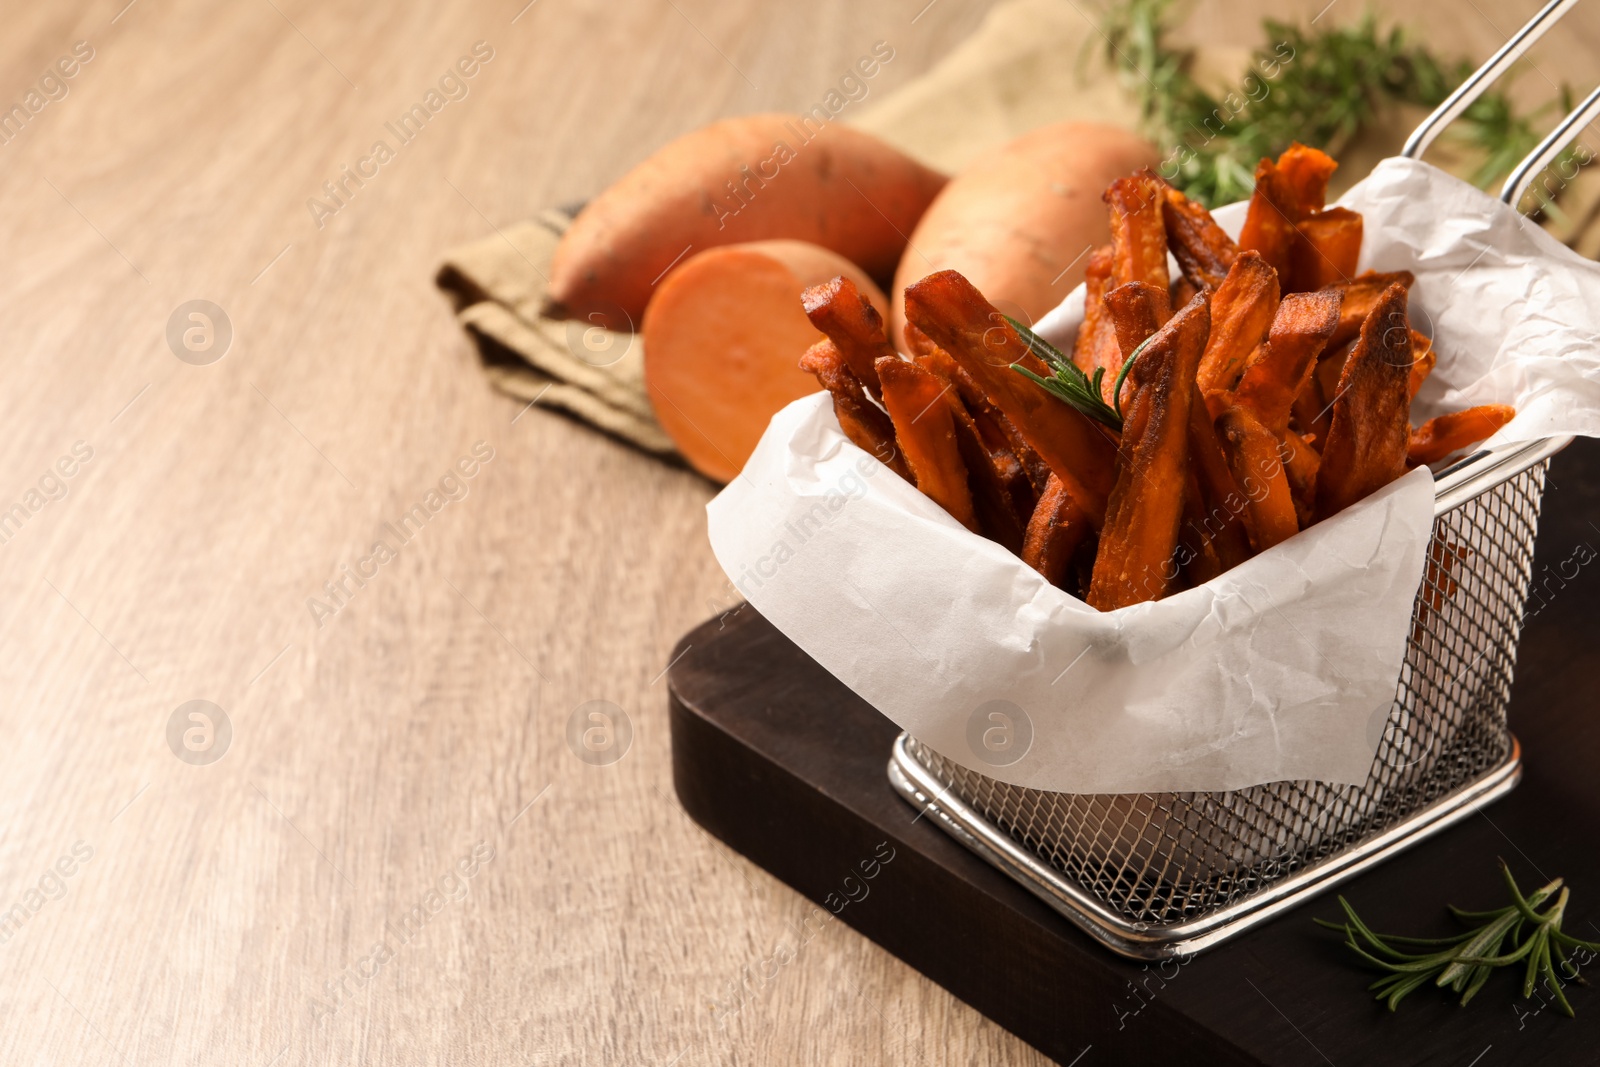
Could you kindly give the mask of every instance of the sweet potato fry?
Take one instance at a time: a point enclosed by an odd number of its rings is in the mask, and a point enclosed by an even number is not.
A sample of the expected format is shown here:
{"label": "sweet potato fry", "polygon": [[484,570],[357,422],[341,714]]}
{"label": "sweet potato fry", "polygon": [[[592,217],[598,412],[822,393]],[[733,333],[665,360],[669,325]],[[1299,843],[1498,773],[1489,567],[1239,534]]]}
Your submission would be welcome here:
{"label": "sweet potato fry", "polygon": [[[1184,278],[1196,291],[1219,286],[1239,253],[1236,244],[1217,223],[1205,207],[1189,199],[1176,189],[1166,185],[1162,213],[1169,247],[1178,262]],[[1175,300],[1173,306],[1182,306],[1187,303],[1187,298],[1180,303]]]}
{"label": "sweet potato fry", "polygon": [[1413,399],[1437,363],[1437,354],[1433,347],[1431,339],[1413,329],[1411,333],[1412,341],[1413,361],[1408,382],[1408,398]]}
{"label": "sweet potato fry", "polygon": [[968,373],[946,352],[913,325],[908,322],[905,333],[909,344],[918,352],[915,361],[956,384],[961,400],[976,422],[992,453],[1003,447],[1014,458],[1026,480],[1025,498],[1020,486],[1015,492],[1024,517],[1031,515],[1036,497],[1044,491],[1050,474],[1048,467],[1005,415],[987,396]]}
{"label": "sweet potato fry", "polygon": [[1410,431],[1407,461],[1412,466],[1435,463],[1490,437],[1514,417],[1516,409],[1508,405],[1482,405],[1438,416]]}
{"label": "sweet potato fry", "polygon": [[1331,422],[1317,479],[1317,517],[1319,521],[1366,497],[1404,472],[1410,433],[1408,383],[1412,359],[1410,330],[1406,321],[1407,299],[1405,286],[1397,283],[1387,289],[1363,324],[1358,342],[1346,360],[1332,407]]}
{"label": "sweet potato fry", "polygon": [[1342,367],[1344,357],[1342,353],[1336,357],[1326,356],[1313,366],[1302,381],[1294,399],[1291,410],[1290,428],[1301,434],[1311,446],[1320,452],[1321,445],[1325,440],[1331,420],[1331,409],[1323,393],[1317,372],[1329,359],[1338,358]]}
{"label": "sweet potato fry", "polygon": [[[1034,501],[1032,492],[1014,456],[1002,449],[999,453],[992,452],[977,423],[953,391],[944,394],[939,402],[951,410],[958,449],[967,471],[969,488],[978,525],[978,531],[1014,553],[1021,554],[1024,532],[1032,513]],[[1020,500],[1013,494],[1019,484],[1026,497]]]}
{"label": "sweet potato fry", "polygon": [[1209,412],[1196,384],[1189,414],[1189,435],[1191,459],[1200,506],[1198,521],[1186,510],[1185,536],[1196,541],[1202,550],[1208,549],[1217,556],[1219,570],[1226,570],[1249,559],[1254,538],[1252,521],[1245,498],[1232,474]]}
{"label": "sweet potato fry", "polygon": [[[1169,295],[1146,283],[1131,282],[1109,290],[1104,297],[1104,302],[1115,331],[1121,357],[1119,364],[1127,359],[1139,345],[1157,332],[1161,324],[1161,312]],[[1135,384],[1136,367],[1129,372],[1129,382]],[[1124,388],[1125,394],[1130,383],[1125,383]]]}
{"label": "sweet potato fry", "polygon": [[840,276],[827,282],[807,288],[802,295],[802,305],[811,324],[834,342],[854,373],[873,396],[882,398],[874,363],[878,359],[897,355],[888,341],[882,317],[848,277]]}
{"label": "sweet potato fry", "polygon": [[1091,378],[1097,368],[1106,368],[1106,377],[1114,377],[1121,360],[1114,329],[1103,301],[1103,295],[1111,284],[1114,255],[1112,246],[1106,245],[1093,252],[1086,268],[1085,283],[1085,316],[1076,339],[1072,355],[1073,362]]}
{"label": "sweet potato fry", "polygon": [[939,271],[906,288],[906,316],[935,343],[946,350],[998,407],[1069,490],[1097,525],[1104,519],[1106,502],[1114,480],[1115,446],[1108,431],[1010,369],[1012,364],[1021,364],[1043,376],[1049,372],[1004,319],[963,276],[953,271]]}
{"label": "sweet potato fry", "polygon": [[[1158,287],[1164,295],[1168,290],[1167,245],[1163,214],[1165,184],[1149,173],[1141,173],[1114,181],[1106,190],[1104,198],[1109,207],[1114,254],[1109,288],[1133,282],[1142,282]],[[1163,321],[1170,316],[1171,308],[1164,308],[1161,317]]]}
{"label": "sweet potato fry", "polygon": [[1069,565],[1075,552],[1092,530],[1088,516],[1072,497],[1064,482],[1052,475],[1033,512],[1027,527],[1021,555],[1023,562],[1034,568],[1053,585],[1064,588]]}
{"label": "sweet potato fry", "polygon": [[799,365],[801,369],[816,376],[819,382],[832,396],[836,416],[847,437],[859,447],[873,455],[907,481],[914,481],[897,444],[891,419],[867,398],[860,381],[831,339],[813,344],[802,356]]}
{"label": "sweet potato fry", "polygon": [[1300,292],[1314,291],[1332,284],[1349,281],[1355,276],[1363,239],[1364,223],[1360,213],[1336,206],[1309,216],[1296,223],[1298,236],[1291,253],[1291,261],[1287,291]]}
{"label": "sweet potato fry", "polygon": [[1244,408],[1272,432],[1281,436],[1286,429],[1295,395],[1337,326],[1342,295],[1337,291],[1293,294],[1284,297],[1272,322],[1266,344],[1260,348],[1245,369],[1235,392],[1235,403]]}
{"label": "sweet potato fry", "polygon": [[1197,379],[1209,403],[1213,394],[1232,391],[1250,356],[1267,334],[1280,305],[1278,274],[1264,257],[1253,251],[1242,251],[1211,299],[1211,329]]}
{"label": "sweet potato fry", "polygon": [[1414,275],[1408,271],[1381,273],[1369,271],[1346,282],[1336,283],[1332,287],[1343,294],[1339,324],[1328,344],[1327,351],[1333,351],[1357,337],[1365,320],[1390,286],[1399,282],[1407,291],[1415,281]]}
{"label": "sweet potato fry", "polygon": [[1277,158],[1276,165],[1287,201],[1282,205],[1296,222],[1324,209],[1327,186],[1338,165],[1328,154],[1295,141]]}
{"label": "sweet potato fry", "polygon": [[951,402],[953,386],[916,364],[887,356],[876,363],[886,406],[894,425],[895,436],[916,479],[916,487],[970,530],[981,533],[968,483],[968,470],[959,446]]}
{"label": "sweet potato fry", "polygon": [[1277,436],[1244,408],[1233,406],[1225,410],[1216,423],[1235,480],[1244,491],[1255,532],[1253,547],[1258,553],[1266,550],[1299,532],[1299,523]]}
{"label": "sweet potato fry", "polygon": [[1209,327],[1209,307],[1201,296],[1174,315],[1150,341],[1140,359],[1149,361],[1124,420],[1116,483],[1108,504],[1088,598],[1089,605],[1107,611],[1167,595],[1180,565],[1175,556],[1188,479],[1189,408],[1195,393],[1193,382]]}
{"label": "sweet potato fry", "polygon": [[[1177,553],[1181,565],[1180,582],[1188,587],[1205,583],[1220,575],[1225,569],[1215,543],[1215,538],[1208,533],[1207,506],[1205,494],[1193,469],[1191,469],[1188,484],[1185,489],[1182,518]],[[1204,401],[1197,396],[1191,397],[1191,420],[1195,410],[1204,413]],[[1190,446],[1193,451],[1194,440],[1191,434]],[[1247,549],[1240,558],[1248,558]]]}
{"label": "sweet potato fry", "polygon": [[1258,163],[1255,173],[1255,186],[1237,244],[1240,251],[1254,251],[1280,274],[1286,274],[1289,268],[1291,251],[1297,237],[1295,226],[1299,214],[1295,195],[1273,161],[1264,158]]}
{"label": "sweet potato fry", "polygon": [[1293,430],[1285,430],[1282,436],[1282,455],[1296,514],[1302,529],[1311,524],[1315,515],[1315,483],[1321,460],[1318,452],[1301,436]]}

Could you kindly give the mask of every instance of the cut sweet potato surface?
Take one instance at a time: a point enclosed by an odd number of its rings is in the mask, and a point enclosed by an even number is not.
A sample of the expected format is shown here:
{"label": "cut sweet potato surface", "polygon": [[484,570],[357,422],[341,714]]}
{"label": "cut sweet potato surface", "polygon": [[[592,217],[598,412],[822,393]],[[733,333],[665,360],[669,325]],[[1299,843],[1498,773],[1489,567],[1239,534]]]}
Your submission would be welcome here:
{"label": "cut sweet potato surface", "polygon": [[844,274],[881,310],[887,302],[861,269],[826,249],[796,241],[767,241],[714,248],[685,260],[662,283],[642,322],[645,387],[659,421],[690,465],[721,483],[734,478],[754,449],[772,416],[790,402],[815,391],[811,379],[797,368],[797,357],[822,336],[805,316],[799,297],[807,287]]}

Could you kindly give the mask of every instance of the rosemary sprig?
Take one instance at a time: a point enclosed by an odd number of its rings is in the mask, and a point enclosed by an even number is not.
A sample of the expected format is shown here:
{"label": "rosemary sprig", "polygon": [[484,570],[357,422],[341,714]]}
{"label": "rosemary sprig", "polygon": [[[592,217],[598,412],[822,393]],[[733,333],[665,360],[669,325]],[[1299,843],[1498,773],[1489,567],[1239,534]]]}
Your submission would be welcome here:
{"label": "rosemary sprig", "polygon": [[1120,432],[1122,425],[1121,411],[1105,403],[1102,392],[1104,368],[1097,368],[1092,378],[1075,365],[1070,358],[1016,319],[1004,316],[1028,347],[1052,372],[1050,378],[1043,377],[1019,363],[1012,364],[1011,369],[1033,381],[1052,395],[1090,417]]}
{"label": "rosemary sprig", "polygon": [[[1600,945],[1568,936],[1560,928],[1570,893],[1558,878],[1525,898],[1503,859],[1499,864],[1513,903],[1495,911],[1472,912],[1450,907],[1456,918],[1472,927],[1453,937],[1429,939],[1376,934],[1365,925],[1343,895],[1338,898],[1347,918],[1342,924],[1316,919],[1317,924],[1345,933],[1347,945],[1365,961],[1390,973],[1368,987],[1393,1011],[1407,994],[1428,983],[1460,993],[1463,1006],[1472,1000],[1495,969],[1524,963],[1523,997],[1532,997],[1541,978],[1563,1014],[1574,1016],[1555,969],[1558,962],[1568,977],[1582,984],[1583,980],[1565,954],[1574,948],[1600,953]],[[1501,952],[1508,937],[1512,948]],[[1542,913],[1537,909],[1550,902]]]}
{"label": "rosemary sprig", "polygon": [[[1271,46],[1254,52],[1253,79],[1220,100],[1203,89],[1190,73],[1193,50],[1174,48],[1167,39],[1176,0],[1114,0],[1101,23],[1108,58],[1138,101],[1146,132],[1173,153],[1162,174],[1190,197],[1211,206],[1243,199],[1252,192],[1254,164],[1265,155],[1273,157],[1297,140],[1338,155],[1388,102],[1435,107],[1474,69],[1470,61],[1445,62],[1398,28],[1381,31],[1370,11],[1359,23],[1303,28],[1270,19],[1262,24]],[[1519,115],[1501,84],[1473,104],[1451,130],[1452,137],[1470,146],[1480,161],[1471,179],[1482,187],[1501,179],[1540,139],[1534,115]]]}

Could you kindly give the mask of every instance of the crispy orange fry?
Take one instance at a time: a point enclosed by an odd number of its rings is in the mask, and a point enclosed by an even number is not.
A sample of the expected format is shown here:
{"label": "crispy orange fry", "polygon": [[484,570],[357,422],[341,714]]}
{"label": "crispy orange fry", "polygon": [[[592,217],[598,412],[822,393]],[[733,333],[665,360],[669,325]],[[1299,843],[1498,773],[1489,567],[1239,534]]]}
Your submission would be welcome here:
{"label": "crispy orange fry", "polygon": [[1410,432],[1407,460],[1412,466],[1435,463],[1490,437],[1514,417],[1516,409],[1508,405],[1482,405],[1437,416]]}
{"label": "crispy orange fry", "polygon": [[[917,330],[920,340],[912,345],[919,350],[913,361],[954,385],[964,408],[974,421],[997,474],[1011,489],[1020,510],[1020,519],[1024,524],[1032,511],[1037,495],[1042,492],[1049,475],[1048,468],[1010,423],[1001,410],[992,403],[966,371],[946,352]],[[908,324],[907,337],[915,328]]]}
{"label": "crispy orange fry", "polygon": [[[1173,187],[1164,188],[1163,219],[1169,247],[1178,262],[1184,278],[1196,291],[1219,286],[1239,253],[1236,244],[1217,223],[1205,207],[1189,199]],[[1184,306],[1186,300],[1172,306]]]}
{"label": "crispy orange fry", "polygon": [[[1121,357],[1119,364],[1131,356],[1135,349],[1158,330],[1161,324],[1161,313],[1169,295],[1146,283],[1131,282],[1109,290],[1104,297],[1104,303],[1115,330]],[[1131,383],[1136,386],[1139,370],[1136,366],[1129,371],[1128,381],[1124,386],[1125,395]]]}
{"label": "crispy orange fry", "polygon": [[1282,454],[1297,517],[1302,529],[1314,522],[1315,508],[1315,483],[1321,460],[1318,452],[1301,436],[1293,430],[1285,430],[1282,439]]}
{"label": "crispy orange fry", "polygon": [[1260,348],[1245,369],[1235,394],[1235,403],[1244,408],[1272,432],[1280,435],[1286,430],[1295,395],[1337,326],[1342,295],[1336,291],[1311,293],[1294,293],[1284,297],[1272,322],[1266,344]]}
{"label": "crispy orange fry", "polygon": [[1339,165],[1328,154],[1295,141],[1277,158],[1276,164],[1286,196],[1285,208],[1294,220],[1298,221],[1322,210],[1325,205],[1328,182]]}
{"label": "crispy orange fry", "polygon": [[871,454],[908,481],[914,480],[899,450],[890,418],[867,398],[860,381],[831,339],[813,344],[802,356],[799,364],[801,369],[816,376],[819,382],[832,396],[836,416],[847,437],[859,447]]}
{"label": "crispy orange fry", "polygon": [[1431,339],[1413,329],[1411,333],[1412,340],[1413,362],[1408,382],[1408,397],[1413,400],[1424,382],[1437,363],[1437,354],[1432,345]]}
{"label": "crispy orange fry", "polygon": [[851,369],[873,395],[882,398],[874,363],[877,359],[896,355],[888,340],[882,317],[850,279],[840,276],[828,282],[807,288],[801,296],[804,310],[813,325],[835,343]]}
{"label": "crispy orange fry", "polygon": [[1410,429],[1407,387],[1412,359],[1406,288],[1397,282],[1387,289],[1363,324],[1358,342],[1346,360],[1332,407],[1331,422],[1317,479],[1316,518],[1320,521],[1365,497],[1404,473]]}
{"label": "crispy orange fry", "polygon": [[[953,391],[944,395],[939,403],[951,409],[958,448],[968,474],[968,484],[980,532],[1014,553],[1021,553],[1025,529],[1033,508],[1033,494],[1015,458],[1008,451],[992,452],[977,423]],[[1024,503],[1013,495],[1019,481],[1026,495]]]}
{"label": "crispy orange fry", "polygon": [[1283,461],[1278,437],[1245,409],[1235,406],[1225,410],[1216,422],[1235,480],[1244,491],[1255,530],[1254,548],[1258,552],[1266,550],[1299,532],[1299,522]]}
{"label": "crispy orange fry", "polygon": [[1277,273],[1262,256],[1252,251],[1242,251],[1211,299],[1211,329],[1199,370],[1198,382],[1209,403],[1213,394],[1233,390],[1254,349],[1267,335],[1279,306],[1279,285]]}
{"label": "crispy orange fry", "polygon": [[1210,415],[1196,385],[1189,415],[1189,434],[1191,458],[1196,479],[1201,515],[1196,526],[1194,516],[1186,514],[1186,533],[1216,555],[1219,569],[1226,570],[1247,560],[1252,553],[1253,524],[1245,498],[1233,476]]}
{"label": "crispy orange fry", "polygon": [[1295,226],[1299,214],[1295,195],[1273,161],[1264,158],[1258,163],[1255,173],[1255,186],[1237,244],[1240,251],[1254,251],[1280,274],[1289,270],[1291,251],[1297,237]]}
{"label": "crispy orange fry", "polygon": [[1380,273],[1369,271],[1348,281],[1330,286],[1343,294],[1339,324],[1326,349],[1331,352],[1357,337],[1365,320],[1390,286],[1398,283],[1408,290],[1414,282],[1414,275],[1407,271]]}
{"label": "crispy orange fry", "polygon": [[894,424],[895,434],[921,491],[971,531],[980,532],[968,479],[968,471],[958,442],[951,402],[953,386],[915,363],[887,357],[876,362],[883,389],[885,405]]}
{"label": "crispy orange fry", "polygon": [[1064,482],[1052,476],[1029,521],[1021,554],[1022,561],[1037,570],[1052,585],[1063,587],[1073,555],[1092,530],[1088,516],[1072,497]]}
{"label": "crispy orange fry", "polygon": [[[937,346],[912,324],[907,323],[906,336],[913,347],[919,349],[918,362],[955,383],[964,404],[977,423],[992,451],[1000,444],[1014,457],[1026,479],[1026,496],[1019,489],[1015,494],[1025,517],[1031,514],[1037,496],[1044,491],[1050,474],[1049,468],[998,406],[993,403],[968,373],[946,352]],[[920,340],[910,341],[914,332]]]}
{"label": "crispy orange fry", "polygon": [[961,274],[948,270],[933,274],[905,289],[906,317],[955,359],[1006,416],[1049,467],[1062,480],[1096,525],[1104,519],[1106,503],[1114,478],[1115,445],[1108,431],[1009,368],[1018,363],[1045,377],[1050,373],[1002,317]]}
{"label": "crispy orange fry", "polygon": [[1342,207],[1334,207],[1309,216],[1295,224],[1299,235],[1292,249],[1288,291],[1312,292],[1332,284],[1348,281],[1355,276],[1363,239],[1364,222],[1361,214]]}
{"label": "crispy orange fry", "polygon": [[[1114,254],[1109,288],[1133,282],[1143,282],[1167,292],[1170,281],[1167,265],[1167,245],[1163,214],[1166,185],[1150,173],[1141,173],[1114,181],[1106,190],[1104,198],[1109,207]],[[1161,317],[1163,322],[1170,315],[1171,309],[1167,307]]]}
{"label": "crispy orange fry", "polygon": [[[1205,493],[1194,470],[1191,469],[1188,484],[1185,489],[1182,518],[1177,554],[1183,565],[1180,572],[1182,583],[1190,587],[1207,582],[1221,574],[1225,569],[1215,543],[1215,538],[1207,534],[1207,507]],[[1191,398],[1191,420],[1195,411],[1205,412],[1203,401],[1196,396]],[[1194,440],[1191,434],[1190,447],[1193,452]],[[1248,558],[1247,550],[1241,558]]]}
{"label": "crispy orange fry", "polygon": [[1116,371],[1110,368],[1120,365],[1120,352],[1117,345],[1115,330],[1103,301],[1103,295],[1110,286],[1114,255],[1113,246],[1107,245],[1093,251],[1086,269],[1085,282],[1085,316],[1074,344],[1072,361],[1091,378],[1097,368],[1107,368],[1106,376],[1114,378]]}
{"label": "crispy orange fry", "polygon": [[1193,382],[1209,327],[1209,308],[1204,298],[1197,298],[1175,315],[1149,342],[1139,360],[1149,362],[1125,416],[1116,483],[1108,503],[1088,598],[1089,605],[1107,611],[1166,595],[1178,573],[1179,564],[1175,557],[1188,474],[1189,408],[1195,392]]}
{"label": "crispy orange fry", "polygon": [[1339,358],[1341,367],[1344,357],[1342,353],[1336,357],[1326,356],[1311,368],[1303,379],[1292,404],[1290,426],[1299,433],[1320,453],[1321,443],[1325,441],[1331,418],[1331,410],[1324,396],[1317,372],[1328,359]]}

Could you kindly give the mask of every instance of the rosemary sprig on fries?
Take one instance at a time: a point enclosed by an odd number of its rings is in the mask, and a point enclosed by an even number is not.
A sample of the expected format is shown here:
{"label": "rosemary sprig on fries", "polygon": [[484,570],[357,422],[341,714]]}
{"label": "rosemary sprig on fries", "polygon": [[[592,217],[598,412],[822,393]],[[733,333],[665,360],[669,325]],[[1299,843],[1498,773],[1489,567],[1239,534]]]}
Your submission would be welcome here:
{"label": "rosemary sprig on fries", "polygon": [[1031,351],[1053,371],[1051,378],[1042,377],[1020,364],[1012,364],[1011,369],[1032,380],[1054,396],[1091,418],[1120,432],[1123,420],[1120,409],[1106,404],[1102,398],[1102,384],[1105,368],[1097,368],[1092,377],[1077,367],[1070,358],[1024,324],[1009,316],[1004,316]]}

